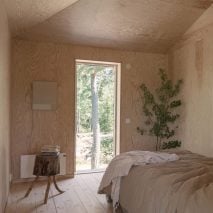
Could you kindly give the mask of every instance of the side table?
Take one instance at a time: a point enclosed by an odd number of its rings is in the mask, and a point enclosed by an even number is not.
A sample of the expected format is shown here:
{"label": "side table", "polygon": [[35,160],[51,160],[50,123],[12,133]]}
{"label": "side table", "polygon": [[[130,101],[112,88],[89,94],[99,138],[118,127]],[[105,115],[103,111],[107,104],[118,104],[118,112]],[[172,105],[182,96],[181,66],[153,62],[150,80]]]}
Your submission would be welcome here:
{"label": "side table", "polygon": [[48,177],[47,184],[47,186],[45,194],[44,202],[46,205],[47,201],[51,183],[51,177],[53,177],[53,181],[54,185],[58,192],[62,193],[65,191],[60,190],[56,182],[56,180],[55,176],[60,173],[60,162],[59,155],[41,154],[37,154],[39,155],[36,155],[33,173],[36,177],[34,181],[31,184],[25,195],[26,198],[30,193],[35,183],[39,178],[39,176],[44,176]]}

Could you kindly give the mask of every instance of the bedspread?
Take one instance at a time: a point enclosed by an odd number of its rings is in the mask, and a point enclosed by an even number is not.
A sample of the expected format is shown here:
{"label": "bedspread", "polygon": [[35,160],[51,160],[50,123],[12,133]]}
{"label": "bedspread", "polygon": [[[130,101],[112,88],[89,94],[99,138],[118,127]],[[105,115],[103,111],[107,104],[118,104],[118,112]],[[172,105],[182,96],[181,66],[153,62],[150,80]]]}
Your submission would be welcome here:
{"label": "bedspread", "polygon": [[156,165],[155,164],[149,165],[134,166],[130,171],[129,174],[121,179],[120,194],[119,200],[122,208],[125,212],[132,213],[213,213],[213,159],[189,152],[177,152],[180,160],[173,162],[169,162]]}
{"label": "bedspread", "polygon": [[113,206],[119,205],[119,201],[120,185],[121,177],[128,175],[129,172],[132,166],[137,165],[153,164],[162,163],[170,161],[175,161],[179,159],[179,157],[175,154],[170,154],[161,152],[161,153],[158,152],[142,151],[137,150],[135,151],[126,152],[116,156],[110,163],[106,170],[106,171],[103,177],[98,190],[100,192],[106,187],[112,184],[111,197],[113,200]]}

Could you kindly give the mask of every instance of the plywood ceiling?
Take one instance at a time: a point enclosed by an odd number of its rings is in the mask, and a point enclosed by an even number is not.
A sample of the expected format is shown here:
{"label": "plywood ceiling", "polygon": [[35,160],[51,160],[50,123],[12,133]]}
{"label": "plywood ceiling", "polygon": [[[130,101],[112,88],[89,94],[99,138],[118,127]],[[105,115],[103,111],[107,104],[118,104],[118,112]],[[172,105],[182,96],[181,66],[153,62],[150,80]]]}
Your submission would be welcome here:
{"label": "plywood ceiling", "polygon": [[[24,16],[19,21],[15,19],[17,15],[10,16],[11,22],[13,29],[21,27],[24,31],[18,33],[15,29],[17,38],[44,41],[48,41],[87,45],[101,47],[106,47],[118,49],[133,50],[148,52],[165,53],[211,4],[213,0],[78,0],[74,5],[72,0],[64,0],[62,1],[52,0],[37,1],[40,2],[39,7],[43,4],[44,8],[39,9],[39,13],[35,12],[31,15],[30,11],[23,11]],[[15,2],[26,2],[30,2],[34,5],[35,0],[16,0]],[[14,9],[9,9],[9,14],[15,14]],[[41,14],[41,19],[38,17],[37,14]],[[53,15],[45,20],[43,20],[50,15]],[[23,20],[24,17],[30,20]],[[15,1],[9,0],[10,3]],[[40,23],[35,26],[36,22]],[[67,4],[71,6],[66,7]],[[55,15],[51,14],[56,13]],[[42,18],[43,22],[41,23]]]}
{"label": "plywood ceiling", "polygon": [[4,1],[6,6],[9,18],[10,26],[13,34],[15,34],[23,30],[33,26],[42,22],[54,15],[60,11],[76,2],[78,0],[6,0]]}
{"label": "plywood ceiling", "polygon": [[211,5],[199,19],[186,31],[185,36],[188,36],[203,28],[213,24],[213,5]]}

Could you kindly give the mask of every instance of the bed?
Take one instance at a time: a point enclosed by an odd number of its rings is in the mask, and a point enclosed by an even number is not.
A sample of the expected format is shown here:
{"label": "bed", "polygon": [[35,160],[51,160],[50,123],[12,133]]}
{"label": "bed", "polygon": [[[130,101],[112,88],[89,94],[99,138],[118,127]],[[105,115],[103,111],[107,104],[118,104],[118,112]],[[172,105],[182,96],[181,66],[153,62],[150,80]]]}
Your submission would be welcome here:
{"label": "bed", "polygon": [[[176,161],[156,164],[137,166],[133,166],[130,171],[129,174],[121,179],[119,200],[120,208],[125,213],[213,213],[213,158],[209,158],[204,156],[192,153],[188,151],[175,151],[180,159]],[[111,190],[110,184],[109,186],[98,192],[110,196]]]}

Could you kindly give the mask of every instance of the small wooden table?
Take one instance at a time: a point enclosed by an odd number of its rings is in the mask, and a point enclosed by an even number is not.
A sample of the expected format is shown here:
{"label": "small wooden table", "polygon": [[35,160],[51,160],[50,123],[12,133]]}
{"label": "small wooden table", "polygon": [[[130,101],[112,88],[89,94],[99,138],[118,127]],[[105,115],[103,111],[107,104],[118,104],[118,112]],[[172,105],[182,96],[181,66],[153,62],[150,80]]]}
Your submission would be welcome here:
{"label": "small wooden table", "polygon": [[36,181],[38,180],[39,176],[44,176],[48,177],[47,186],[45,194],[44,203],[46,204],[47,202],[49,191],[51,183],[51,177],[53,177],[53,181],[54,185],[58,192],[62,193],[65,191],[60,190],[56,182],[56,180],[55,176],[60,173],[60,162],[59,155],[40,154],[39,153],[36,157],[34,167],[33,175],[37,176],[36,177],[34,181],[31,184],[25,195],[26,198],[30,193]]}

